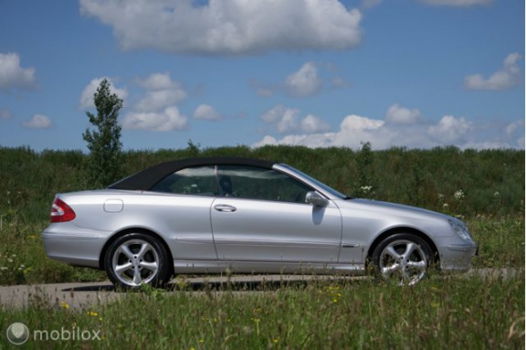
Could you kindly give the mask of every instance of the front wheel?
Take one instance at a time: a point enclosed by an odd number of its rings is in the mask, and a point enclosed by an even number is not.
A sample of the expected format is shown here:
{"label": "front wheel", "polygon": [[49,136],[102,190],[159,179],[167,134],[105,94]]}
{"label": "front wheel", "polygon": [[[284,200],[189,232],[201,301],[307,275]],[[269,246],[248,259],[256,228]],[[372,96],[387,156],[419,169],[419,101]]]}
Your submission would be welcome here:
{"label": "front wheel", "polygon": [[432,263],[432,251],[428,243],[421,238],[413,234],[407,234],[401,233],[390,236],[385,239],[377,246],[373,252],[372,259],[377,274],[387,280],[394,281],[401,285],[413,285],[417,283],[425,277]]}
{"label": "front wheel", "polygon": [[165,247],[155,238],[149,235],[142,233],[129,233],[113,241],[105,254],[104,264],[108,277],[116,287],[121,287],[127,289],[132,288],[136,288],[142,285],[151,285],[157,287],[163,287],[170,279],[172,270],[169,255]]}

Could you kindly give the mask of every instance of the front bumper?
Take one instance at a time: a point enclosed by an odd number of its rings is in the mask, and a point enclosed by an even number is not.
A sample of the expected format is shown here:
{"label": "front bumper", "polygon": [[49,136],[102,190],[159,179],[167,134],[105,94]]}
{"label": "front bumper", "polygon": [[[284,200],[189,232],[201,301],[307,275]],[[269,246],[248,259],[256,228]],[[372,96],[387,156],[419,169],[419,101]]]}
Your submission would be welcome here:
{"label": "front bumper", "polygon": [[48,227],[42,234],[45,249],[48,257],[52,259],[64,262],[69,264],[88,267],[99,268],[99,258],[103,247],[107,239],[106,235],[103,235],[92,232],[66,233]]}
{"label": "front bumper", "polygon": [[467,242],[460,244],[450,244],[445,246],[441,249],[440,260],[441,265],[441,269],[445,271],[458,271],[460,272],[469,270],[471,266],[472,257],[478,254],[478,248],[475,242]]}

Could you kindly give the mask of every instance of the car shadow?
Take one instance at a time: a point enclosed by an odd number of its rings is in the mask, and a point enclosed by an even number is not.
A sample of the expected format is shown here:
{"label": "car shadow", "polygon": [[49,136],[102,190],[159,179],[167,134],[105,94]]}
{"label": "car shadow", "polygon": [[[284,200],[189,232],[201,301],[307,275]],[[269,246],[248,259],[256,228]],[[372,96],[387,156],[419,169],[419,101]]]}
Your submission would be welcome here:
{"label": "car shadow", "polygon": [[[283,288],[291,288],[300,289],[305,288],[309,285],[322,284],[327,285],[331,283],[347,284],[351,283],[354,284],[361,283],[363,280],[351,280],[344,278],[340,279],[336,278],[328,280],[326,279],[317,279],[299,280],[269,280],[237,281],[230,280],[222,281],[189,281],[185,280],[177,281],[173,281],[167,284],[163,289],[167,291],[194,291],[198,292],[215,291],[274,291]],[[125,292],[127,291],[116,289],[112,284],[103,284],[99,285],[81,286],[62,289],[65,292]],[[140,293],[141,289],[136,290]]]}

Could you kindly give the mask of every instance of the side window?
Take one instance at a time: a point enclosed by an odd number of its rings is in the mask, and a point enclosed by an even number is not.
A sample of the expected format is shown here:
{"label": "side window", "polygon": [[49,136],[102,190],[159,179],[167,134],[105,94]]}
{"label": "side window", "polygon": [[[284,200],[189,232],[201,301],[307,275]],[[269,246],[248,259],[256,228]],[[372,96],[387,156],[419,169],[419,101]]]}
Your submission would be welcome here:
{"label": "side window", "polygon": [[193,167],[180,170],[169,175],[152,187],[150,191],[165,192],[179,194],[186,194],[208,196],[214,196],[218,195],[218,190],[214,166],[205,166],[201,167]]}
{"label": "side window", "polygon": [[305,203],[305,197],[307,192],[311,191],[310,187],[294,179],[287,175],[274,170],[247,166],[218,166],[218,179],[221,195],[228,197],[232,197],[278,201],[301,203]]}

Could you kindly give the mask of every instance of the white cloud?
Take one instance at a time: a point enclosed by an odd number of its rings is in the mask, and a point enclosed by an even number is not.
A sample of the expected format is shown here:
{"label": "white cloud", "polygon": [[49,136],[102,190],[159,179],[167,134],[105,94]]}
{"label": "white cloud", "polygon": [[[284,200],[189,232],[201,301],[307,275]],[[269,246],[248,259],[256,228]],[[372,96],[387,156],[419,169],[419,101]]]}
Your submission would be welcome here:
{"label": "white cloud", "polygon": [[464,7],[476,5],[482,5],[491,3],[494,0],[418,0],[421,2],[431,5],[436,5]]}
{"label": "white cloud", "polygon": [[290,108],[286,107],[282,105],[277,105],[263,114],[261,118],[265,123],[273,124],[278,132],[281,133],[296,130],[298,126],[297,118],[300,112],[298,109]]}
{"label": "white cloud", "polygon": [[146,95],[142,98],[139,101],[136,105],[136,109],[142,112],[157,112],[167,107],[175,105],[186,98],[187,94],[180,83],[171,79],[169,73],[155,73],[142,80],[139,80],[139,85],[147,90]]}
{"label": "white cloud", "polygon": [[132,129],[147,130],[160,131],[181,130],[187,128],[187,117],[180,113],[177,107],[173,106],[167,108],[160,112],[135,112],[127,114],[123,119],[122,124],[125,129]]}
{"label": "white cloud", "polygon": [[386,121],[393,123],[402,124],[412,124],[417,122],[421,119],[421,114],[420,110],[415,108],[411,109],[402,106],[398,104],[394,104],[389,107],[385,117]]}
{"label": "white cloud", "polygon": [[320,90],[322,86],[322,82],[318,75],[317,67],[314,62],[307,62],[297,71],[288,76],[285,81],[285,86],[290,95],[301,97],[310,96],[316,93]]}
{"label": "white cloud", "polygon": [[345,117],[341,123],[340,127],[342,131],[355,131],[372,130],[377,129],[383,126],[385,122],[381,120],[376,120],[356,115],[353,114]]}
{"label": "white cloud", "polygon": [[466,88],[477,90],[504,90],[520,84],[521,78],[521,71],[518,63],[521,58],[520,53],[512,53],[507,56],[504,61],[502,67],[486,79],[480,74],[476,74],[465,77],[464,84]]}
{"label": "white cloud", "polygon": [[81,108],[90,108],[94,107],[94,95],[96,91],[103,79],[107,79],[110,84],[110,88],[111,92],[116,94],[120,98],[124,100],[128,97],[128,93],[126,88],[117,88],[111,79],[107,77],[100,77],[92,80],[84,89],[81,94],[79,103]]}
{"label": "white cloud", "polygon": [[[349,87],[350,85],[342,76],[334,75],[338,70],[334,64],[325,62],[326,63],[305,62],[298,70],[291,73],[282,81],[277,83],[267,83],[254,80],[250,80],[249,84],[255,91],[257,95],[264,97],[270,97],[277,93],[285,93],[290,96],[297,97],[306,97],[314,95],[319,92],[324,88],[340,89]],[[321,70],[324,74],[320,75]]]}
{"label": "white cloud", "polygon": [[188,118],[180,112],[176,105],[187,97],[187,93],[179,82],[172,80],[170,73],[154,73],[142,79],[137,79],[138,85],[145,89],[144,94],[134,106],[133,111],[127,114],[122,120],[122,124],[125,129],[134,129],[160,131],[181,130],[186,128],[188,124]]}
{"label": "white cloud", "polygon": [[27,121],[23,123],[23,126],[27,128],[38,129],[47,129],[47,128],[51,127],[52,123],[50,119],[46,116],[41,114],[34,114],[32,118]]}
{"label": "white cloud", "polygon": [[[438,121],[433,123],[424,121],[412,124],[405,124],[387,123],[383,120],[351,114],[342,119],[339,130],[335,132],[299,133],[293,133],[285,135],[279,138],[269,135],[264,136],[261,140],[253,144],[253,148],[265,145],[301,145],[309,147],[324,147],[341,146],[359,149],[362,142],[370,141],[375,149],[385,149],[393,147],[424,148],[453,145],[463,148],[497,148],[524,147],[524,130],[514,125],[512,128],[507,125],[497,128],[493,125],[478,125],[461,117],[457,117],[449,115],[444,116]],[[515,122],[518,126],[522,121]],[[511,129],[511,134],[506,133]],[[521,129],[521,133],[516,132]]]}
{"label": "white cloud", "polygon": [[115,35],[124,49],[152,48],[168,52],[208,54],[247,54],[258,53],[274,50],[348,49],[357,45],[361,39],[360,23],[362,15],[358,9],[348,9],[339,0],[289,0],[285,1],[263,0],[254,1],[240,0],[211,0],[205,4],[197,4],[190,0],[171,1],[163,0],[137,0],[131,1],[109,0],[80,0],[80,8],[82,14],[98,18],[101,22],[112,27]]}
{"label": "white cloud", "polygon": [[11,112],[7,109],[0,109],[0,119],[8,119],[12,118],[12,116]]}
{"label": "white cloud", "polygon": [[176,104],[182,100],[186,97],[186,93],[182,90],[178,89],[168,89],[166,90],[148,91],[145,96],[138,102],[136,108],[141,111],[157,111],[169,106]]}
{"label": "white cloud", "polygon": [[330,129],[329,125],[317,116],[310,114],[300,119],[300,110],[295,108],[291,108],[281,105],[277,105],[263,114],[260,119],[267,123],[273,125],[277,132],[281,133],[297,131],[301,131],[307,133],[313,133],[326,131]]}
{"label": "white cloud", "polygon": [[301,130],[307,133],[311,133],[322,132],[328,131],[330,129],[330,125],[325,122],[321,119],[314,115],[310,114],[301,120],[300,125]]}
{"label": "white cloud", "polygon": [[438,124],[430,126],[428,129],[429,134],[442,142],[451,143],[462,139],[465,134],[472,129],[472,123],[468,121],[464,118],[457,118],[451,115],[447,115],[442,117]]}
{"label": "white cloud", "polygon": [[508,124],[505,129],[506,134],[509,136],[510,136],[521,130],[524,131],[524,120],[520,120]]}
{"label": "white cloud", "polygon": [[175,87],[179,87],[178,83],[173,81],[169,73],[153,73],[146,78],[138,80],[139,85],[148,90],[154,90],[171,89]]}
{"label": "white cloud", "polygon": [[212,106],[205,104],[201,104],[196,108],[194,112],[193,117],[197,119],[216,121],[222,119],[222,117]]}
{"label": "white cloud", "polygon": [[0,90],[9,90],[15,88],[30,88],[35,86],[35,68],[22,68],[20,65],[20,56],[16,53],[5,53],[7,54],[0,53]]}

